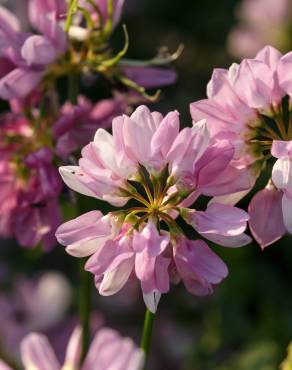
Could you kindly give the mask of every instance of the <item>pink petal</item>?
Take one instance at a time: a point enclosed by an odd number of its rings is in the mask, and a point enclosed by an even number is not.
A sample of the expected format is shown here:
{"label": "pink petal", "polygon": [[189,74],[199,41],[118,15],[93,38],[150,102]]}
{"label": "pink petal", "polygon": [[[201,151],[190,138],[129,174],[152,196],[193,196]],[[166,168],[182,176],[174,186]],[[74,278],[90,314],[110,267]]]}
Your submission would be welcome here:
{"label": "pink petal", "polygon": [[272,146],[271,150],[271,154],[276,158],[288,157],[292,157],[292,141],[286,141],[274,140]]}
{"label": "pink petal", "polygon": [[209,99],[205,99],[190,104],[190,110],[192,118],[195,121],[205,118],[208,123],[208,127],[212,135],[222,132],[222,130],[227,131],[231,131],[238,132],[242,127],[241,121],[234,117],[230,112],[226,111],[217,103]]}
{"label": "pink petal", "polygon": [[134,158],[140,163],[146,167],[148,167],[150,156],[151,158],[150,143],[156,129],[155,123],[152,116],[150,110],[145,106],[139,106],[133,113],[130,118],[126,117],[124,119],[123,131],[125,147],[126,151],[129,153],[130,158]]}
{"label": "pink petal", "polygon": [[81,327],[76,327],[73,332],[69,340],[66,351],[65,359],[64,363],[63,368],[74,369],[78,369],[80,364],[82,345],[82,331]]}
{"label": "pink petal", "polygon": [[162,120],[152,138],[151,143],[151,156],[155,163],[155,160],[161,162],[162,166],[164,163],[165,158],[173,143],[173,142],[179,133],[179,128],[180,124],[179,119],[179,113],[176,111],[167,114],[163,120]]}
{"label": "pink petal", "polygon": [[153,88],[167,86],[175,83],[177,78],[176,72],[170,69],[164,68],[140,67],[123,67],[123,71],[128,78],[144,88]]}
{"label": "pink petal", "polygon": [[180,177],[181,175],[183,181],[187,179],[187,177],[192,177],[194,174],[195,164],[200,158],[203,154],[206,149],[209,142],[209,132],[207,127],[206,120],[202,120],[194,124],[192,128],[187,127],[182,130],[176,138],[167,156],[167,161],[169,162],[171,174],[176,177]]}
{"label": "pink petal", "polygon": [[169,289],[169,280],[168,267],[170,263],[170,258],[165,258],[162,256],[150,257],[145,249],[142,253],[136,253],[135,264],[135,271],[138,278],[141,282],[141,285],[143,293],[146,294],[156,291],[162,293],[166,293]]}
{"label": "pink petal", "polygon": [[194,240],[181,239],[175,249],[175,253],[174,257],[176,266],[181,277],[185,284],[187,289],[192,293],[198,295],[204,295],[212,293],[214,284],[218,284],[228,275],[228,269],[224,263],[207,245],[203,240]]}
{"label": "pink petal", "polygon": [[94,338],[82,367],[83,370],[91,370],[95,368],[97,363],[101,370],[107,370],[113,369],[117,370],[141,370],[141,367],[144,361],[144,357],[142,351],[138,349],[130,338],[122,338],[115,330],[104,328],[98,332]]}
{"label": "pink petal", "polygon": [[211,146],[209,146],[197,163],[195,169],[195,173],[197,177],[197,186],[203,192],[204,187],[215,181],[218,176],[224,171],[230,162],[233,158],[234,154],[234,147],[226,140],[221,140],[216,142]]}
{"label": "pink petal", "polygon": [[283,190],[289,194],[292,194],[292,158],[290,158],[284,157],[277,160],[274,165],[272,171],[272,179],[274,184],[278,189]]}
{"label": "pink petal", "polygon": [[229,195],[235,193],[242,192],[251,189],[254,183],[254,179],[251,177],[249,172],[247,168],[238,169],[230,165],[226,167],[224,171],[212,181],[205,185],[200,189],[202,194],[209,196],[216,196]]}
{"label": "pink petal", "polygon": [[258,52],[255,58],[255,59],[263,62],[269,66],[272,71],[276,71],[278,66],[279,61],[282,55],[277,49],[269,45],[267,45]]}
{"label": "pink petal", "polygon": [[25,368],[29,369],[33,368],[37,370],[60,370],[60,366],[57,359],[55,354],[47,338],[40,334],[35,333],[31,333],[24,338],[21,343],[21,357]]}
{"label": "pink petal", "polygon": [[56,237],[59,243],[66,246],[67,253],[76,257],[85,257],[90,255],[97,251],[112,235],[112,227],[110,217],[106,216],[103,217],[102,213],[98,211],[91,211],[61,225],[56,232]]}
{"label": "pink petal", "polygon": [[132,258],[133,252],[131,248],[130,239],[128,236],[124,236],[117,240],[108,240],[104,245],[100,247],[97,251],[87,262],[85,266],[85,269],[96,275],[100,275],[106,272],[114,270],[124,261]]}
{"label": "pink petal", "polygon": [[244,232],[246,228],[249,215],[244,211],[238,208],[218,203],[211,203],[207,208],[205,212],[199,211],[195,211],[193,214],[193,220],[192,220],[195,225],[196,229],[199,233],[214,233],[227,236],[233,236],[238,235]]}
{"label": "pink petal", "polygon": [[228,73],[229,75],[229,70],[216,68],[213,71],[211,79],[207,86],[207,92],[208,98],[220,106],[221,111],[225,113],[226,116],[233,117],[234,124],[238,126],[238,123],[235,121],[243,120],[247,121],[253,114],[250,108],[246,106],[236,93],[230,83]]}
{"label": "pink petal", "polygon": [[254,237],[261,247],[263,249],[269,245],[272,244],[283,236],[287,232],[283,222],[282,201],[282,193],[273,188],[266,188],[256,193],[256,194],[252,199],[249,205],[249,211],[250,217],[249,226]]}
{"label": "pink petal", "polygon": [[284,224],[286,228],[289,233],[292,233],[292,199],[291,197],[284,194],[282,199],[282,203],[283,217]]}
{"label": "pink petal", "polygon": [[292,52],[289,52],[282,57],[279,62],[278,69],[278,77],[279,83],[282,89],[290,96],[292,96],[292,81],[291,77],[292,59]]}
{"label": "pink petal", "polygon": [[102,281],[98,289],[100,294],[104,296],[109,296],[114,294],[118,292],[125,285],[129,278],[133,270],[134,264],[133,258],[129,258],[124,261],[114,270],[105,273]]}
{"label": "pink petal", "polygon": [[232,85],[234,89],[240,97],[249,107],[258,109],[267,107],[272,101],[272,93],[274,86],[274,81],[272,72],[266,64],[260,61],[252,59],[244,59],[239,66],[236,72],[232,78]]}
{"label": "pink petal", "polygon": [[0,97],[5,100],[10,100],[14,98],[23,98],[35,89],[42,78],[43,72],[37,72],[29,70],[22,69],[20,68],[16,68],[0,80]]}
{"label": "pink petal", "polygon": [[51,42],[45,37],[38,35],[34,35],[27,38],[22,47],[21,52],[22,57],[24,58],[28,66],[35,65],[46,65],[53,62],[56,58],[56,51]]}
{"label": "pink petal", "polygon": [[67,5],[65,0],[29,0],[28,5],[29,19],[32,25],[37,28],[39,27],[40,17],[41,14],[52,13],[56,13],[56,16],[59,17],[65,16],[67,11]]}
{"label": "pink petal", "polygon": [[134,251],[139,252],[146,250],[149,256],[153,257],[158,255],[162,253],[166,248],[169,243],[170,239],[168,234],[166,235],[160,235],[155,224],[150,220],[141,232],[134,231],[133,242],[133,247]]}
{"label": "pink petal", "polygon": [[252,242],[252,238],[246,234],[245,233],[239,234],[241,235],[230,236],[226,236],[213,233],[201,233],[202,236],[216,244],[220,245],[224,247],[236,248],[248,245]]}

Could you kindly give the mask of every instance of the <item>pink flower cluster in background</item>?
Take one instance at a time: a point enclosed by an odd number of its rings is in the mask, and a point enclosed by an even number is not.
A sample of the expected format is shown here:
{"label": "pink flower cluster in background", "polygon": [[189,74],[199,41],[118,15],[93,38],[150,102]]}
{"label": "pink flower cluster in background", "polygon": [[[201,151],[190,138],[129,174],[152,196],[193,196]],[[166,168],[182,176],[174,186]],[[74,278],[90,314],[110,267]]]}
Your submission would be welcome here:
{"label": "pink flower cluster in background", "polygon": [[283,51],[287,51],[291,49],[290,31],[292,20],[292,5],[290,0],[243,0],[237,10],[237,17],[240,23],[233,28],[228,38],[228,51],[236,57],[240,58],[253,57],[260,49],[269,44]]}
{"label": "pink flower cluster in background", "polygon": [[[131,106],[147,99],[138,92],[144,92],[144,88],[152,88],[173,83],[176,77],[175,72],[168,69],[149,67],[132,67],[126,65],[115,69],[139,90],[123,89],[119,91],[118,85],[111,88],[112,96],[93,104],[83,96],[76,96],[76,101],[60,104],[54,84],[59,75],[74,73],[84,78],[94,71],[88,71],[89,60],[85,60],[86,69],[78,59],[83,55],[70,32],[68,37],[64,29],[68,10],[66,1],[29,0],[27,4],[30,23],[39,34],[23,32],[16,16],[3,7],[0,7],[0,42],[1,46],[0,65],[0,97],[10,102],[11,112],[2,114],[1,119],[1,149],[0,170],[2,186],[0,213],[0,234],[5,237],[15,237],[21,246],[32,247],[42,243],[45,249],[49,250],[56,244],[55,233],[56,229],[61,222],[60,197],[63,187],[56,167],[62,163],[74,162],[72,155],[90,141],[98,127],[109,128],[113,117],[131,110]],[[93,5],[86,1],[83,6],[90,11],[93,22],[99,22],[97,8],[102,18],[102,26],[97,36],[93,29],[87,36],[94,45],[98,42],[105,43],[120,19],[124,1],[113,1],[113,20],[108,14],[108,2],[104,0]],[[74,16],[71,26],[73,34],[80,33],[84,23],[82,12],[78,11]],[[91,84],[95,82],[95,78],[93,74],[89,79]],[[102,67],[107,75],[108,68]]]}
{"label": "pink flower cluster in background", "polygon": [[[46,368],[53,370],[67,369],[76,369],[93,370],[97,369],[104,370],[116,369],[123,370],[141,370],[144,362],[144,356],[142,351],[138,349],[130,338],[122,338],[116,331],[106,328],[101,329],[95,336],[85,359],[82,365],[80,365],[81,356],[82,332],[80,327],[76,327],[72,334],[68,344],[63,365],[61,366],[48,340],[44,335],[36,333],[32,333],[28,335],[22,340],[21,347],[21,356],[24,368],[28,370],[32,368],[38,370]],[[12,370],[10,367],[0,360],[0,370]]]}

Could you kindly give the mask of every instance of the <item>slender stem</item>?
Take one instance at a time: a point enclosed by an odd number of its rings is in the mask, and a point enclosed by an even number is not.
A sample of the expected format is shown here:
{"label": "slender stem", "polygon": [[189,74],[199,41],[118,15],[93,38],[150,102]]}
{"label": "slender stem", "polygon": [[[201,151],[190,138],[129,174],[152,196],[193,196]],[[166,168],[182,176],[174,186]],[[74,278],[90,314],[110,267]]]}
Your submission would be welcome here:
{"label": "slender stem", "polygon": [[146,369],[147,363],[147,359],[148,361],[151,347],[151,342],[152,336],[153,326],[155,315],[148,310],[150,309],[146,309],[144,323],[142,338],[141,343],[141,349],[144,351],[145,355],[145,362],[144,369]]}
{"label": "slender stem", "polygon": [[73,16],[77,9],[78,5],[78,0],[71,0],[69,6],[67,18],[65,25],[65,32],[68,33],[71,25],[72,23]]}
{"label": "slender stem", "polygon": [[86,260],[81,258],[80,263],[80,278],[79,301],[79,311],[82,328],[82,347],[81,362],[85,357],[89,348],[90,340],[90,320],[91,298],[91,277],[89,272],[85,271],[84,267]]}
{"label": "slender stem", "polygon": [[70,102],[74,105],[78,104],[77,103],[79,86],[79,75],[77,74],[70,74],[68,77],[68,98]]}
{"label": "slender stem", "polygon": [[[79,273],[80,277],[79,300],[79,311],[80,319],[82,327],[82,341],[81,362],[83,361],[88,351],[90,340],[90,330],[91,296],[91,278],[90,274],[84,268],[86,261],[85,259],[80,259],[80,271]],[[70,74],[68,77],[68,97],[71,103],[75,105],[77,104],[78,95],[79,87],[79,74]],[[80,197],[77,197],[76,207],[78,214],[82,213],[82,203]]]}

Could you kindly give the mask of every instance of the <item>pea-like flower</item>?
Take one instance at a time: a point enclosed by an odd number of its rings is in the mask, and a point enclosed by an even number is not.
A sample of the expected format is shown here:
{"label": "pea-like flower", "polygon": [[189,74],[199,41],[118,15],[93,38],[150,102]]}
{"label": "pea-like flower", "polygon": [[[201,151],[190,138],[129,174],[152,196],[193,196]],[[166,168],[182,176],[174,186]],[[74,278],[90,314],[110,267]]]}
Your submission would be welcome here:
{"label": "pea-like flower", "polygon": [[[280,239],[287,231],[291,232],[289,217],[289,199],[290,154],[289,150],[292,137],[291,111],[292,81],[291,77],[292,53],[284,55],[272,47],[267,46],[258,53],[254,59],[245,59],[239,64],[234,63],[228,70],[222,69],[215,69],[207,88],[208,98],[191,104],[191,113],[194,120],[204,117],[208,119],[211,135],[226,137],[236,148],[232,164],[248,173],[253,187],[257,179],[266,172],[269,174],[267,187],[254,195],[249,207],[251,231],[262,249]],[[248,192],[239,192],[216,200],[225,203],[234,204]],[[283,196],[283,213],[281,206]],[[278,158],[276,164],[274,158]]]}
{"label": "pea-like flower", "polygon": [[[200,195],[210,196],[227,194],[235,190],[240,192],[250,186],[248,177],[242,176],[241,171],[229,165],[234,155],[234,148],[226,139],[211,139],[205,119],[179,131],[179,114],[175,111],[169,113],[164,117],[158,112],[151,112],[144,106],[139,106],[130,117],[125,115],[117,117],[113,120],[112,135],[102,129],[97,130],[94,140],[84,148],[78,166],[67,166],[59,168],[61,175],[68,186],[79,193],[103,200],[120,209],[105,215],[98,211],[92,211],[66,223],[59,227],[56,234],[58,241],[65,246],[68,253],[77,257],[90,257],[84,267],[95,276],[95,284],[100,294],[111,295],[120,290],[130,278],[136,276],[140,281],[145,303],[152,312],[156,311],[161,294],[168,292],[170,280],[176,282],[182,280],[189,291],[194,294],[201,295],[212,293],[214,287],[227,276],[227,268],[224,263],[208,246],[202,238],[208,239],[224,246],[239,247],[249,243],[250,239],[244,232],[248,218],[247,213],[234,207],[210,202],[205,212],[187,208],[194,203]],[[200,237],[195,240],[187,239],[177,221],[179,217],[183,219],[194,228]]]}
{"label": "pea-like flower", "polygon": [[58,21],[59,11],[64,10],[56,4],[53,6],[44,6],[49,3],[36,0],[29,1],[29,9],[30,21],[40,34],[31,34],[21,31],[20,21],[8,10],[0,6],[0,40],[1,44],[0,61],[0,95],[1,99],[9,100],[15,98],[24,98],[36,88],[41,80],[49,64],[56,60],[61,54],[65,53],[67,46],[67,40],[65,32],[61,27]]}
{"label": "pea-like flower", "polygon": [[[109,370],[115,368],[122,370],[141,370],[144,362],[144,356],[142,351],[137,348],[133,341],[129,338],[123,338],[114,330],[107,328],[101,329],[95,336],[82,365],[80,366],[82,342],[82,332],[79,326],[73,332],[69,340],[66,351],[64,364],[61,366],[46,336],[38,333],[32,333],[28,335],[22,340],[21,347],[21,358],[25,369],[32,369],[41,370],[45,367],[52,370],[71,369],[78,369],[95,370],[93,369]],[[0,370],[12,370],[10,367],[0,360]]]}

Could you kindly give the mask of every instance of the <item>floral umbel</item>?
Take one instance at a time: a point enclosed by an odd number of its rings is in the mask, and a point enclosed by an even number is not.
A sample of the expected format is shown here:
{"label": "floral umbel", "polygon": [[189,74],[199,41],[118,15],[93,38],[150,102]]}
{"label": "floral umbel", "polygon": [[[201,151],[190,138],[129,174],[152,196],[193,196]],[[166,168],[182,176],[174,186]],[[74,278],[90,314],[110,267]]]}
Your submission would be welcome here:
{"label": "floral umbel", "polygon": [[[100,199],[120,208],[104,216],[98,211],[92,211],[62,225],[57,231],[56,237],[60,243],[67,246],[67,252],[77,257],[91,256],[84,267],[94,275],[96,287],[102,295],[112,295],[123,287],[130,277],[135,276],[140,280],[145,302],[151,311],[155,312],[162,293],[168,292],[170,281],[177,282],[181,279],[189,291],[197,295],[207,295],[227,276],[228,271],[226,266],[209,247],[204,238],[228,247],[239,247],[249,243],[250,239],[244,232],[248,218],[247,213],[231,206],[210,202],[204,212],[188,208],[202,195],[210,197],[244,189],[249,185],[248,178],[238,170],[229,165],[234,153],[234,147],[226,140],[210,139],[206,120],[194,123],[193,127],[187,127],[179,131],[179,115],[176,111],[168,113],[164,118],[159,112],[151,112],[144,106],[140,106],[130,117],[125,115],[114,118],[112,125],[112,135],[102,129],[97,130],[94,141],[85,146],[78,166],[67,166],[59,168],[62,178],[70,188],[82,194]],[[184,234],[179,224],[179,219],[183,219],[197,231],[196,240],[189,240]]]}
{"label": "floral umbel", "polygon": [[[11,111],[0,115],[0,143],[0,171],[2,188],[0,210],[0,234],[4,237],[15,237],[21,246],[28,247],[43,246],[45,250],[50,250],[56,245],[55,232],[61,222],[60,201],[63,187],[57,168],[61,163],[74,163],[74,154],[91,139],[98,127],[108,128],[114,116],[133,110],[132,106],[158,98],[159,90],[150,97],[144,89],[167,85],[175,82],[176,74],[172,70],[154,66],[157,61],[160,66],[177,57],[165,53],[152,62],[140,63],[140,67],[132,66],[133,61],[123,59],[128,47],[128,36],[125,29],[126,42],[123,51],[115,55],[109,44],[111,34],[119,22],[125,1],[104,0],[100,1],[67,1],[28,0],[28,19],[35,32],[23,32],[19,18],[0,5],[0,98],[9,101]],[[79,85],[94,85],[100,76],[107,82],[111,96],[100,100],[94,104],[88,99],[78,93]],[[56,88],[60,78],[66,78],[68,82],[68,100],[62,104]]]}
{"label": "floral umbel", "polygon": [[236,148],[235,155],[232,162],[234,166],[246,171],[250,177],[252,185],[247,192],[232,194],[220,199],[220,202],[234,204],[251,190],[257,179],[267,172],[266,187],[255,194],[249,205],[250,223],[251,232],[262,248],[264,248],[279,239],[287,232],[291,233],[292,229],[291,194],[292,186],[291,163],[291,147],[292,133],[291,110],[292,82],[290,70],[292,63],[292,52],[284,55],[268,45],[260,51],[254,59],[245,59],[239,64],[234,63],[228,70],[222,69],[215,69],[211,80],[208,85],[207,92],[208,98],[191,104],[191,113],[194,121],[203,117],[208,119],[210,131],[215,135],[227,138],[233,143]]}

